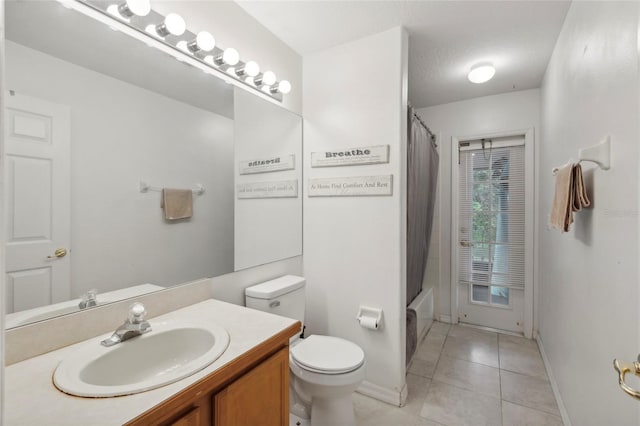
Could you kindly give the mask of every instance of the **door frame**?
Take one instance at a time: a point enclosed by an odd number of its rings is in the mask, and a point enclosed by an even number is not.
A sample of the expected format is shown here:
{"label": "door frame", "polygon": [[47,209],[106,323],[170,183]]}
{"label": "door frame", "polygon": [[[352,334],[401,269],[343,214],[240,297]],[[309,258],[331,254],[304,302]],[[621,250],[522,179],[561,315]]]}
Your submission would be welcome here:
{"label": "door frame", "polygon": [[452,194],[451,235],[450,294],[451,308],[451,322],[456,325],[459,321],[458,297],[459,289],[457,267],[458,262],[459,220],[459,143],[481,139],[520,136],[525,136],[525,164],[532,166],[525,168],[525,276],[523,326],[523,333],[526,338],[532,338],[533,334],[534,308],[534,259],[535,247],[534,234],[536,215],[534,195],[536,194],[535,187],[535,148],[534,127],[529,128],[503,131],[459,137],[453,135],[451,146],[451,190]]}

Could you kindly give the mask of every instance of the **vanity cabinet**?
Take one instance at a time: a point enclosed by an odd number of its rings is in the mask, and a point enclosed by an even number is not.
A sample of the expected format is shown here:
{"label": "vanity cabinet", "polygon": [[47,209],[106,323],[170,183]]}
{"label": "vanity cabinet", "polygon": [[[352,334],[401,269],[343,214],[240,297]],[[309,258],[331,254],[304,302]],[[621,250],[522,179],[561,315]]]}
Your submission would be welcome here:
{"label": "vanity cabinet", "polygon": [[289,338],[301,329],[299,323],[234,360],[155,407],[129,422],[126,426],[245,426],[249,425],[272,426],[288,426],[289,398]]}
{"label": "vanity cabinet", "polygon": [[259,425],[264,426],[282,426],[288,423],[289,359],[288,348],[281,350],[270,358],[216,394],[213,400],[215,425],[234,426]]}

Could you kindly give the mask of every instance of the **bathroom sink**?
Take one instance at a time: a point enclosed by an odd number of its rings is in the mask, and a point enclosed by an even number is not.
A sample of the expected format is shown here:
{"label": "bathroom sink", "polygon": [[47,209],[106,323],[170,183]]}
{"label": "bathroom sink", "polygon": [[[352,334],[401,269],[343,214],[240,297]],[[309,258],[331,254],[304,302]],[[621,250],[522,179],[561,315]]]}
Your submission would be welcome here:
{"label": "bathroom sink", "polygon": [[54,372],[53,379],[55,386],[65,393],[85,397],[112,397],[133,394],[157,388],[174,382],[198,372],[216,360],[227,349],[229,342],[229,335],[225,329],[215,324],[204,322],[171,320],[162,322],[151,321],[152,331],[109,347],[102,346],[99,339],[94,339],[86,343],[61,362]]}

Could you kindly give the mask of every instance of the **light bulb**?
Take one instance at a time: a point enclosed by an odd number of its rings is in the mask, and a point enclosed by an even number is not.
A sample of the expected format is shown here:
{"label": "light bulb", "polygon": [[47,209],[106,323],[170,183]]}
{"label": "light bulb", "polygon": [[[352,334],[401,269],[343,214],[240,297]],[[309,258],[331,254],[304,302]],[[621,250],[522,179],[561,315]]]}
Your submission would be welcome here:
{"label": "light bulb", "polygon": [[260,68],[257,62],[253,61],[249,61],[245,64],[244,69],[244,71],[248,77],[254,77],[258,75],[260,71]]}
{"label": "light bulb", "polygon": [[291,89],[291,85],[289,81],[286,80],[282,80],[278,85],[278,91],[283,94],[287,94],[290,93]]}
{"label": "light bulb", "polygon": [[156,31],[159,36],[164,37],[170,35],[179,36],[183,34],[186,30],[186,24],[183,18],[179,15],[174,13],[169,13],[165,18],[163,23],[156,26]]}
{"label": "light bulb", "polygon": [[261,84],[264,85],[269,86],[274,85],[277,79],[275,74],[271,71],[265,71],[263,75],[261,80]]}
{"label": "light bulb", "polygon": [[241,67],[236,68],[235,72],[237,76],[241,77],[245,76],[254,77],[259,74],[260,68],[258,64],[254,61],[249,61]]}
{"label": "light bulb", "polygon": [[222,59],[224,63],[230,66],[235,66],[239,61],[239,54],[237,50],[233,48],[228,48],[223,51]]}
{"label": "light bulb", "polygon": [[209,32],[205,31],[199,32],[194,40],[188,43],[188,47],[190,51],[194,53],[199,51],[208,52],[212,50],[215,46],[215,40],[213,36]]}
{"label": "light bulb", "polygon": [[291,85],[287,80],[283,80],[278,83],[274,85],[271,86],[269,90],[272,94],[280,93],[285,94],[289,93],[291,90]]}
{"label": "light bulb", "polygon": [[118,6],[118,11],[120,15],[126,18],[130,18],[135,15],[142,17],[146,16],[150,13],[151,9],[149,0],[127,0]]}
{"label": "light bulb", "polygon": [[200,49],[207,52],[213,50],[215,46],[215,39],[208,31],[202,31],[197,34],[196,40],[197,44],[200,48]]}
{"label": "light bulb", "polygon": [[490,80],[494,76],[496,71],[494,67],[490,64],[480,64],[471,68],[468,77],[469,81],[473,83],[478,84],[484,83]]}

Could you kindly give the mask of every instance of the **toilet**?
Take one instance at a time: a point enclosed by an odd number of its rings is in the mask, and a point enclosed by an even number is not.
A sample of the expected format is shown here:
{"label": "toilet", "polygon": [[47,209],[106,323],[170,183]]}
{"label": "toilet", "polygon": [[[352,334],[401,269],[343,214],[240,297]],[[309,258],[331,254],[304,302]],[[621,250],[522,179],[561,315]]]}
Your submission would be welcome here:
{"label": "toilet", "polygon": [[[305,338],[294,336],[290,342],[290,413],[302,419],[310,419],[311,426],[331,426],[338,425],[351,426],[356,425],[351,395],[365,378],[365,359],[363,350],[357,344],[341,338],[321,335],[312,335]],[[250,287],[245,290],[245,298],[247,307],[295,319],[303,323],[305,310],[305,278],[288,275]]]}

